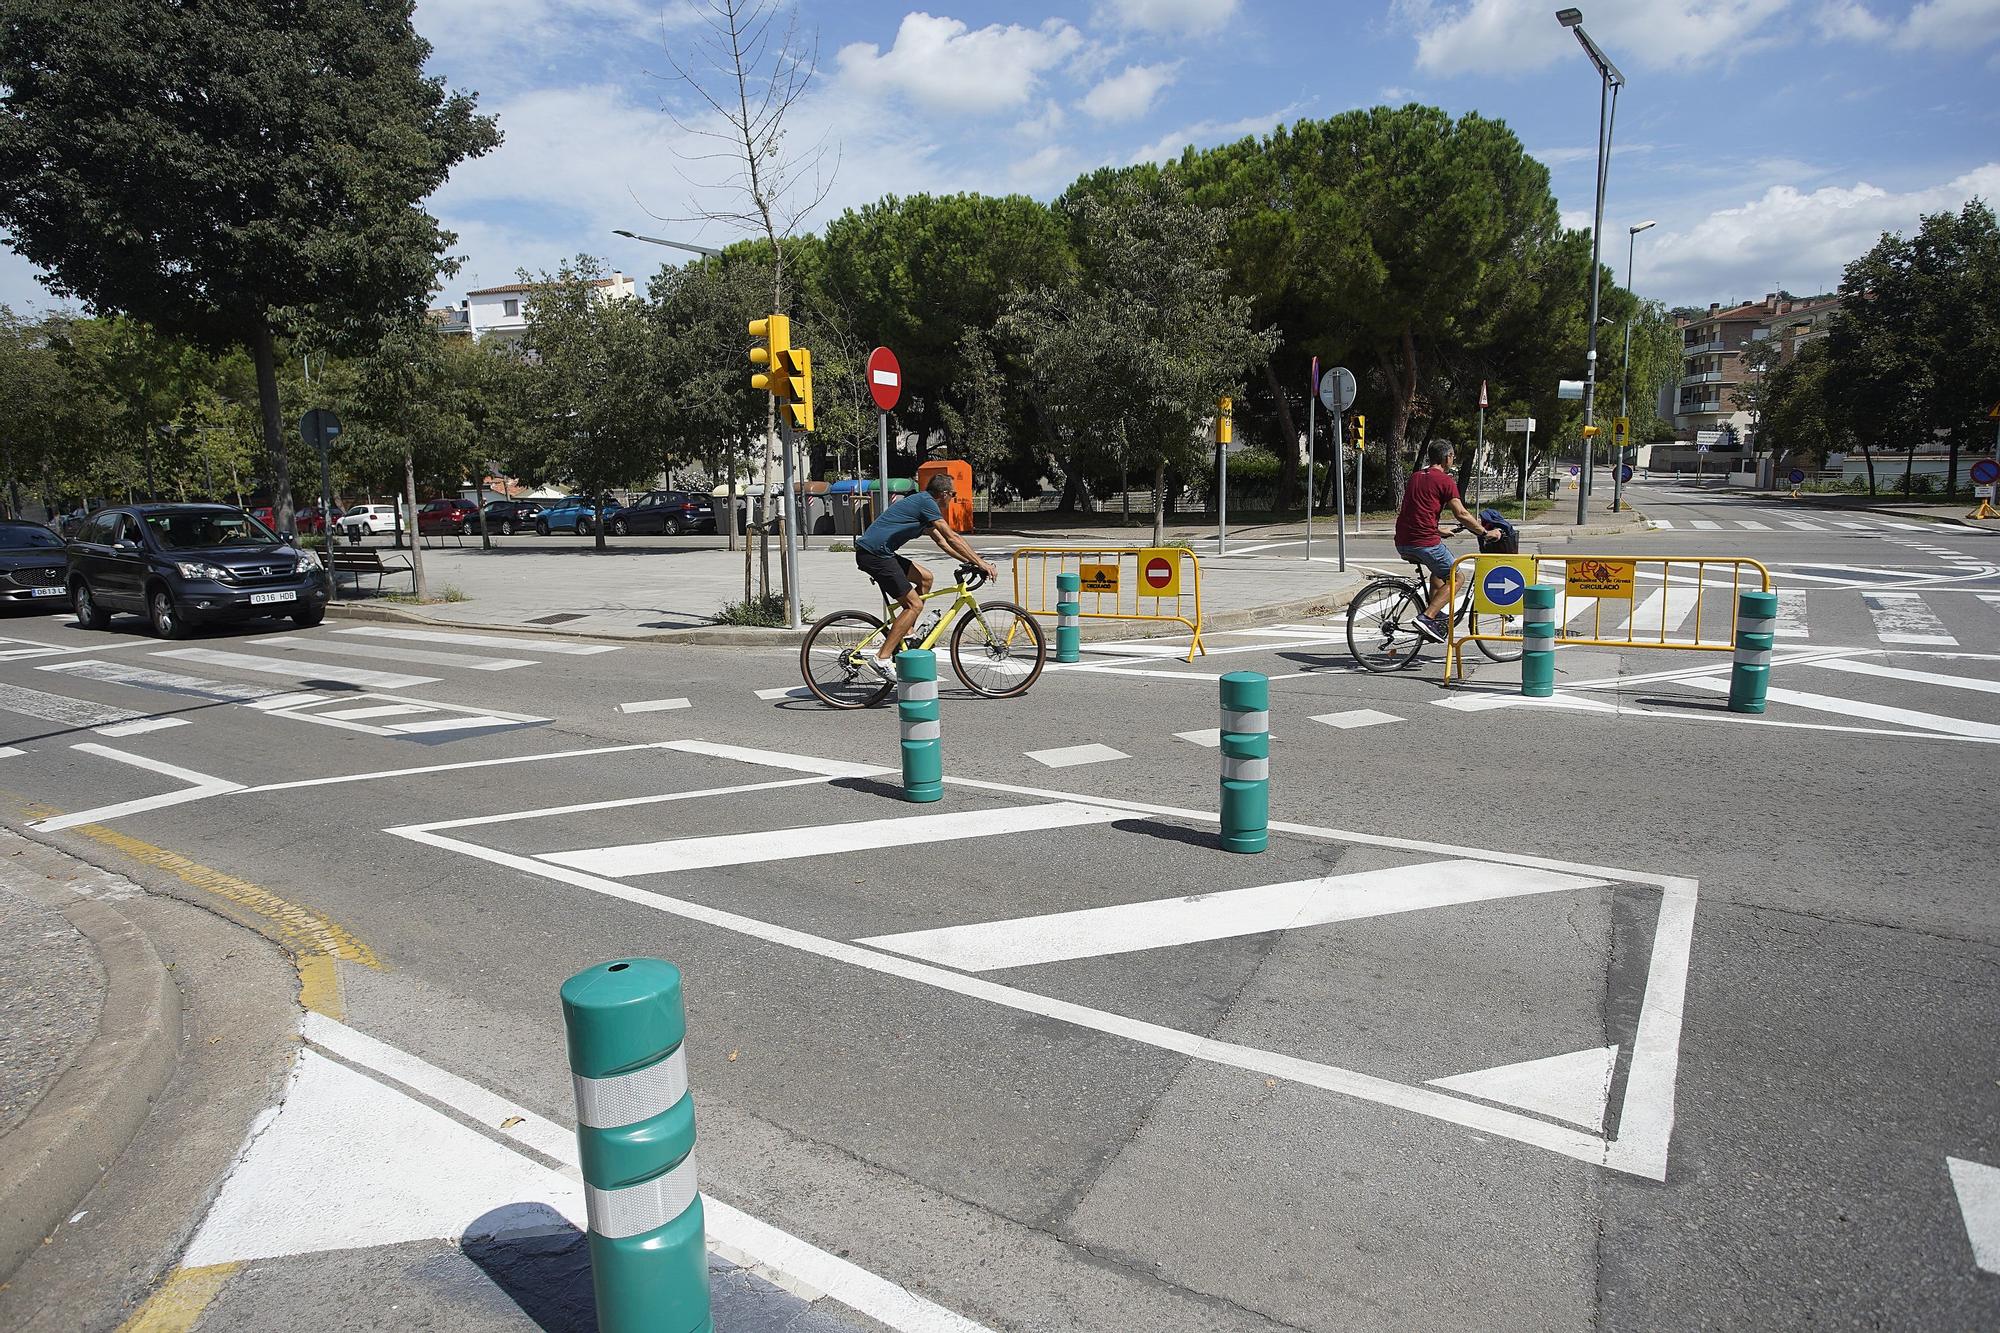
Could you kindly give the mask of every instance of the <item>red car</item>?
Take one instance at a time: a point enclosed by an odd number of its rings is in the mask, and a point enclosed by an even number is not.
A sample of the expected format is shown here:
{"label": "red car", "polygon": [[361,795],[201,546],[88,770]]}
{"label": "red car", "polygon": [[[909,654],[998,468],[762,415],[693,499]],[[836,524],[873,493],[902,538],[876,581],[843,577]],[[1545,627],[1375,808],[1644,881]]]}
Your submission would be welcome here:
{"label": "red car", "polygon": [[[319,512],[318,505],[307,508],[295,509],[294,518],[295,528],[298,533],[318,535],[324,532],[325,523]],[[270,506],[258,506],[248,511],[255,520],[276,531],[276,511]],[[343,511],[337,505],[333,511],[334,522],[338,523]]]}
{"label": "red car", "polygon": [[461,534],[470,536],[479,530],[479,512],[476,505],[464,499],[440,499],[426,503],[417,513],[416,525],[419,535]]}

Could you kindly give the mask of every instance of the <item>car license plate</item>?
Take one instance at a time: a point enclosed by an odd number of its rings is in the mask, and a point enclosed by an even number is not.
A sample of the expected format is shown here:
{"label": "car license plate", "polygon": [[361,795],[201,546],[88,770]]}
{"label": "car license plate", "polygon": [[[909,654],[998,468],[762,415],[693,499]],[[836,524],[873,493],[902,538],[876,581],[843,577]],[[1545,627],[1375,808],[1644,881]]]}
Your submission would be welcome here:
{"label": "car license plate", "polygon": [[66,595],[66,589],[57,585],[51,587],[38,587],[29,589],[31,597],[54,597]]}
{"label": "car license plate", "polygon": [[253,605],[279,603],[295,601],[297,597],[296,591],[292,590],[252,593],[250,600]]}

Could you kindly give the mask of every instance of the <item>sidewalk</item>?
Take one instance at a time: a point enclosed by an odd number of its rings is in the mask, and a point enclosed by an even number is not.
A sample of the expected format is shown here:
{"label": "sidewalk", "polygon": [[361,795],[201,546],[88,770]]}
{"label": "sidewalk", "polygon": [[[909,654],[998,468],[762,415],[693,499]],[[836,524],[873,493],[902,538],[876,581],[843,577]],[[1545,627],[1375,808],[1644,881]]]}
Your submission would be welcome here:
{"label": "sidewalk", "polygon": [[[794,644],[801,637],[792,631],[717,627],[712,618],[722,605],[743,597],[744,552],[643,538],[611,539],[601,554],[584,538],[499,537],[489,552],[476,543],[423,550],[427,581],[434,599],[456,593],[463,599],[418,605],[371,596],[336,604],[332,616],[461,628],[648,641],[720,644]],[[1342,608],[1371,572],[1402,568],[1389,546],[1391,523],[1372,514],[1364,526],[1348,530],[1348,571],[1338,569],[1333,521],[1315,520],[1312,559],[1304,558],[1302,521],[1230,528],[1228,556],[1214,555],[1214,525],[1169,524],[1165,540],[1189,543],[1201,561],[1204,632],[1321,614]],[[872,594],[848,552],[828,549],[838,539],[819,536],[799,556],[806,622],[833,610],[872,605]],[[1639,531],[1642,523],[1630,509],[1619,515],[1601,514],[1581,528],[1539,517],[1523,528],[1524,539],[1544,547]],[[1151,527],[1095,526],[1033,533],[1029,544],[1123,547],[1150,545]],[[1012,534],[980,530],[969,540],[1000,568],[1000,578],[980,595],[1013,599],[1008,554],[1020,541]],[[1087,620],[1085,639],[1182,632],[1176,624]],[[773,586],[778,582],[780,553],[774,540],[770,553]],[[942,555],[916,557],[942,573]],[[407,575],[389,586],[408,588]]]}

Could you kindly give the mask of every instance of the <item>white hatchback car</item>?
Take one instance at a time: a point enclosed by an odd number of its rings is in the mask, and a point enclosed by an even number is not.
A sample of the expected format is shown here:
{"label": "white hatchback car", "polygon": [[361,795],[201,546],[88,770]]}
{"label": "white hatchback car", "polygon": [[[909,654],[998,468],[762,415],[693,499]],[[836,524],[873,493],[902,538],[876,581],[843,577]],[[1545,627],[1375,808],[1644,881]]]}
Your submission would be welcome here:
{"label": "white hatchback car", "polygon": [[394,505],[356,505],[347,511],[337,523],[344,535],[352,537],[365,534],[391,533],[397,529],[397,517]]}

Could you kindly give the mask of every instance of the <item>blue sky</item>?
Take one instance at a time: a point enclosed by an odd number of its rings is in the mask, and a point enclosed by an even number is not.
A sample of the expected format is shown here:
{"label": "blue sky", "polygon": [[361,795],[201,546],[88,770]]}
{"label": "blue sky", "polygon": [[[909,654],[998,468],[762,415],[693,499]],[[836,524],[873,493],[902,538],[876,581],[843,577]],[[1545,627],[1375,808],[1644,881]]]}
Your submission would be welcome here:
{"label": "blue sky", "polygon": [[[828,191],[802,230],[887,193],[975,191],[1053,196],[1084,170],[1156,158],[1360,106],[1417,100],[1503,119],[1548,166],[1567,221],[1587,226],[1594,176],[1598,81],[1582,49],[1554,20],[1555,0],[1072,0],[1009,4],[940,0],[927,9],[865,0],[799,0],[801,38],[817,42],[817,75],[792,115],[788,153],[825,143]],[[1650,217],[1660,225],[1639,237],[1635,286],[1644,294],[1685,305],[1827,289],[1881,231],[1910,229],[1922,212],[1956,208],[1972,195],[2000,201],[2000,0],[1584,0],[1585,26],[1631,81],[1620,101],[1606,209],[1606,257],[1623,275],[1626,226]],[[508,142],[488,158],[461,166],[433,202],[468,260],[441,300],[585,250],[643,278],[673,253],[611,236],[617,227],[720,246],[742,234],[727,224],[674,221],[734,207],[688,127],[699,125],[668,56],[691,57],[697,0],[468,0],[419,0],[416,23],[436,47],[432,68],[498,114]],[[0,254],[0,300],[20,308],[50,303],[26,264]]]}

